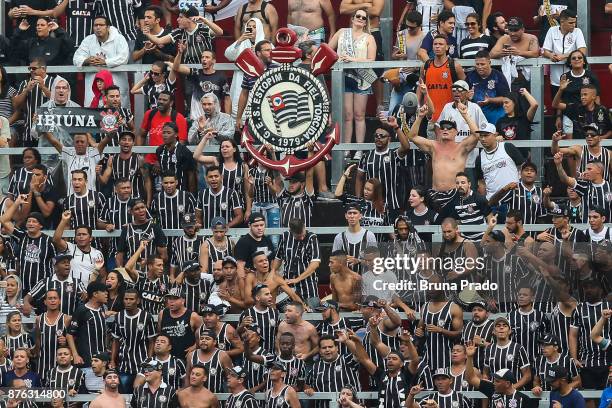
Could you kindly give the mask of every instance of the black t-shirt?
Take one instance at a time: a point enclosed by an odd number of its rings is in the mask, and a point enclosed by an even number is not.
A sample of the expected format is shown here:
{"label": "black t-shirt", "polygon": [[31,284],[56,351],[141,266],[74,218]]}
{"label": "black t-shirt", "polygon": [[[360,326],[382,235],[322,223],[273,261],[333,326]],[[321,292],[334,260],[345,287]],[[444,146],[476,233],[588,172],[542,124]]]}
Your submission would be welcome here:
{"label": "black t-shirt", "polygon": [[[176,49],[174,43],[170,43],[165,45],[160,49],[158,47],[152,52],[145,53],[142,58],[141,61],[142,64],[151,64],[156,61],[161,60],[158,50],[162,53],[168,55],[176,55]],[[139,30],[138,30],[134,49],[135,51],[142,50],[146,41],[149,41],[147,37]],[[159,37],[163,37],[171,33],[171,30],[167,28],[163,28],[162,32],[160,33]]]}
{"label": "black t-shirt", "polygon": [[505,115],[499,119],[496,124],[496,131],[506,140],[530,140],[531,128],[530,123],[525,116],[511,117]]}
{"label": "black t-shirt", "polygon": [[516,391],[512,394],[508,395],[496,393],[492,382],[485,380],[481,380],[478,390],[487,396],[489,400],[489,407],[494,408],[538,408],[538,400],[529,398],[529,397],[520,391]]}
{"label": "black t-shirt", "polygon": [[269,261],[272,262],[275,253],[273,244],[270,238],[264,235],[260,241],[255,240],[249,232],[240,238],[237,243],[235,249],[236,260],[245,262],[245,267],[253,269],[252,256],[255,252],[262,251],[267,253]]}
{"label": "black t-shirt", "polygon": [[207,74],[201,69],[192,68],[188,77],[194,87],[192,96],[197,102],[205,93],[214,93],[222,105],[225,96],[229,95],[229,91],[230,87],[226,76],[223,72],[217,71],[211,74]]}
{"label": "black t-shirt", "polygon": [[592,71],[586,69],[584,75],[577,77],[572,75],[571,71],[565,73],[562,77],[564,76],[570,80],[568,87],[564,91],[562,95],[562,101],[567,104],[573,103],[580,104],[580,91],[582,86],[593,84],[597,89],[599,94],[601,94],[600,82],[599,81]]}
{"label": "black t-shirt", "polygon": [[598,126],[600,135],[607,133],[612,127],[609,111],[605,106],[599,105],[595,105],[594,111],[588,111],[579,103],[572,103],[567,105],[564,114],[572,120],[574,124],[574,133],[578,134],[582,134],[582,126],[589,124],[594,123]]}
{"label": "black t-shirt", "polygon": [[[28,6],[35,10],[51,10],[57,5],[54,0],[11,0],[9,5],[7,3],[8,10],[13,9],[11,8],[22,6],[20,5]],[[27,32],[29,36],[34,36],[36,31],[36,22],[39,17],[37,16],[28,16],[27,18],[29,25]],[[15,19],[18,26],[22,18]]]}

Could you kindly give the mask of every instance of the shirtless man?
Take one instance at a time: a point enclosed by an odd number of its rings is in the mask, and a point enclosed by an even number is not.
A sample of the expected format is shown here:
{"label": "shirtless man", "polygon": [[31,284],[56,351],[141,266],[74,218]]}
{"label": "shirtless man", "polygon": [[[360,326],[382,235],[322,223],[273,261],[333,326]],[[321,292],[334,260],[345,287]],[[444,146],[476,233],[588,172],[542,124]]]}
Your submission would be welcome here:
{"label": "shirtless man", "polygon": [[[301,304],[294,302],[285,307],[285,319],[279,324],[278,333],[283,334],[289,332],[295,337],[295,354],[298,359],[307,360],[319,353],[318,343],[319,337],[315,326],[302,318],[304,309]],[[280,351],[280,336],[276,336],[276,349]]]}
{"label": "shirtless man", "polygon": [[327,16],[328,22],[330,29],[329,39],[333,36],[336,30],[336,16],[330,0],[288,0],[288,23],[287,27],[294,30],[301,37],[300,33],[307,34],[309,40],[314,41],[317,46],[326,39],[323,16],[324,12]]}
{"label": "shirtless man", "polygon": [[526,58],[534,58],[539,57],[539,45],[537,37],[531,34],[525,33],[525,28],[521,19],[517,17],[511,17],[507,24],[507,34],[501,36],[493,48],[490,53],[490,57],[495,59],[507,56],[520,56]]}
{"label": "shirtless man", "polygon": [[220,299],[229,303],[231,308],[226,313],[239,313],[246,308],[247,308],[244,294],[242,291],[241,286],[237,278],[237,261],[232,257],[227,257],[220,261],[216,261],[213,267],[214,268],[221,264],[223,272],[223,281],[218,286],[217,294]]}
{"label": "shirtless man", "polygon": [[207,370],[204,365],[197,364],[192,367],[189,379],[190,386],[177,392],[180,408],[215,408],[219,407],[219,403],[217,397],[209,390],[204,385],[208,376]]}
{"label": "shirtless man", "polygon": [[276,9],[270,1],[264,0],[248,0],[248,2],[238,9],[235,17],[234,28],[234,37],[236,40],[242,35],[244,27],[249,19],[253,18],[257,18],[262,22],[266,39],[272,41],[275,34],[278,28],[278,14]]}
{"label": "shirtless man", "polygon": [[341,309],[345,311],[354,311],[359,309],[358,303],[360,300],[362,292],[361,288],[362,284],[361,276],[357,273],[353,271],[346,266],[347,256],[346,252],[342,250],[337,250],[332,252],[329,263],[329,268],[331,273],[330,278],[330,284],[332,292],[332,300],[337,301]]}
{"label": "shirtless man", "polygon": [[[290,288],[284,278],[271,270],[267,255],[263,251],[259,251],[253,254],[253,265],[255,269],[255,273],[250,273],[246,276],[245,293],[250,294],[255,286],[259,283],[266,284],[275,300],[279,289],[286,293],[293,301],[302,304],[305,309],[310,310],[310,309],[300,297],[296,294],[294,290]],[[248,300],[249,306],[253,305],[255,301],[253,297]]]}
{"label": "shirtless man", "polygon": [[[457,127],[454,122],[443,120],[439,122],[440,127],[437,132],[437,140],[432,140],[417,135],[419,127],[428,110],[427,106],[423,106],[419,108],[417,117],[408,135],[409,140],[414,143],[422,151],[429,154],[432,158],[433,175],[432,190],[442,192],[450,190],[455,187],[455,175],[459,172],[464,171],[466,160],[469,154],[475,147],[478,141],[478,128],[475,123],[469,115],[466,105],[458,103],[457,108],[469,127],[471,134],[460,142],[455,142],[455,138],[457,134]],[[396,130],[401,133],[401,129]]]}
{"label": "shirtless man", "polygon": [[108,407],[125,408],[126,404],[125,400],[118,390],[120,382],[118,373],[112,369],[107,369],[104,375],[105,390],[93,400],[89,406],[91,408],[104,408]]}

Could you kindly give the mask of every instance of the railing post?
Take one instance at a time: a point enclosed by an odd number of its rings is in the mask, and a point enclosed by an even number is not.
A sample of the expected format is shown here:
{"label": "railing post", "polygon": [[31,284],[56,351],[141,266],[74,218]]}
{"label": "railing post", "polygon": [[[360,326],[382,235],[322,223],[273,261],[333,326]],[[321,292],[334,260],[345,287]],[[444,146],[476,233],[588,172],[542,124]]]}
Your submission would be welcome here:
{"label": "railing post", "polygon": [[[590,10],[591,0],[581,0],[577,2],[577,26],[582,30],[587,46],[587,50],[588,54],[591,54],[591,29],[590,20],[591,8]],[[596,12],[601,12],[604,10],[596,10]]]}
{"label": "railing post", "polygon": [[[539,61],[538,64],[531,67],[531,93],[536,101],[540,101],[540,106],[536,113],[534,120],[537,124],[531,136],[531,140],[540,140],[545,139],[544,130],[545,129],[544,122],[544,78],[543,71],[544,65],[539,64]],[[539,170],[543,168],[543,148],[539,148],[531,151],[532,156],[531,159]],[[544,171],[538,171],[540,179],[541,181],[544,175]]]}
{"label": "railing post", "polygon": [[6,17],[5,12],[6,2],[4,1],[0,1],[0,34],[5,35],[6,33]]}
{"label": "railing post", "polygon": [[[343,119],[344,81],[343,69],[341,63],[336,63],[331,74],[331,96],[332,120],[339,125],[340,133],[340,141],[343,142],[344,135],[344,131],[343,127],[344,123]],[[340,150],[334,149],[332,152],[332,168],[331,183],[333,188],[337,184],[343,171],[343,156],[344,152]]]}

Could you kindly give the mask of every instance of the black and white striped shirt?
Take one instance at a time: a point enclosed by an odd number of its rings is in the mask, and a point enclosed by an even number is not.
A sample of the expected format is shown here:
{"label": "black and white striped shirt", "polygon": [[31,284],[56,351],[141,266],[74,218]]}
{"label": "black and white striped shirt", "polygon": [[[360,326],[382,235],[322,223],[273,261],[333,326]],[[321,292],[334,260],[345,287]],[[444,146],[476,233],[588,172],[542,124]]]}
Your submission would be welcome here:
{"label": "black and white striped shirt", "polygon": [[136,10],[142,6],[141,0],[96,0],[100,3],[102,11],[110,20],[110,25],[115,27],[128,41],[132,41],[136,40]]}
{"label": "black and white striped shirt", "polygon": [[[490,208],[485,197],[469,191],[467,196],[462,196],[456,188],[445,193],[439,193],[434,197],[437,203],[443,210],[441,218],[452,217],[456,219],[460,225],[485,225],[487,216],[490,212]],[[463,236],[471,240],[480,240],[485,232],[476,232],[474,233],[462,233]]]}
{"label": "black and white striped shirt", "polygon": [[[317,332],[320,336],[329,335],[334,336],[337,331],[348,330],[357,330],[361,325],[354,324],[354,322],[341,317],[337,323],[333,324],[323,320],[316,326]],[[345,354],[349,353],[348,349],[342,342],[337,345],[339,354]]]}
{"label": "black and white striped shirt", "polygon": [[[371,335],[369,329],[365,336],[363,340],[363,344],[365,349],[368,354],[369,358],[373,361],[376,366],[386,369],[386,363],[385,356],[380,354],[372,345],[370,341]],[[390,335],[379,330],[379,335],[381,342],[392,350],[399,350],[400,346],[399,331],[396,329],[394,334]]]}
{"label": "black and white striped shirt", "polygon": [[408,166],[408,155],[400,157],[398,153],[398,149],[390,149],[388,148],[384,151],[375,150],[367,152],[363,155],[358,166],[358,170],[365,175],[365,179],[374,178],[378,179],[383,186],[386,206],[391,210],[400,208],[398,193],[398,166]]}
{"label": "black and white striped shirt", "polygon": [[[348,256],[352,256],[357,259],[363,259],[362,252],[368,247],[373,246],[377,246],[376,236],[370,231],[362,228],[356,234],[349,231],[345,231],[336,235],[334,241],[332,249],[333,251],[341,249],[345,251]],[[350,268],[354,271],[358,273],[362,272],[362,267],[361,263],[359,263]]]}
{"label": "black and white striped shirt", "polygon": [[[492,342],[494,330],[494,322],[488,319],[481,323],[479,325],[473,321],[468,321],[464,326],[462,334],[462,342],[465,344],[473,340],[476,335],[477,335],[487,342]],[[484,347],[478,347],[473,359],[474,368],[481,370],[484,365],[485,351]]]}
{"label": "black and white striped shirt", "polygon": [[204,241],[204,245],[206,245],[208,249],[208,269],[209,273],[212,273],[214,263],[218,261],[223,259],[228,256],[234,256],[234,251],[235,245],[234,241],[230,238],[226,236],[224,247],[219,247],[215,246],[215,241],[211,238],[206,238]]}
{"label": "black and white striped shirt", "polygon": [[276,331],[277,327],[280,322],[279,317],[279,312],[275,309],[268,307],[264,310],[260,310],[255,306],[254,306],[242,312],[239,321],[242,321],[245,317],[250,316],[260,329],[261,331],[262,347],[266,352],[273,353],[275,345]]}
{"label": "black and white striped shirt", "polygon": [[275,356],[273,353],[266,350],[261,346],[252,352],[255,356],[262,356],[265,361],[261,364],[248,359],[246,359],[243,367],[247,375],[245,381],[245,386],[249,388],[253,388],[261,384],[265,381],[267,372],[267,366],[271,361],[275,360]]}
{"label": "black and white striped shirt", "polygon": [[240,202],[244,207],[245,202],[244,191],[245,176],[243,169],[242,162],[237,162],[235,169],[228,169],[223,161],[220,164],[222,181],[222,185],[227,188],[235,191],[239,194]]}
{"label": "black and white striped shirt", "polygon": [[498,289],[491,292],[491,296],[496,301],[499,313],[507,313],[515,308],[517,286],[520,281],[528,275],[528,271],[524,262],[520,257],[510,254],[506,254],[502,259],[496,259],[491,255],[485,257],[485,279],[498,285]]}
{"label": "black and white striped shirt", "polygon": [[[146,98],[150,109],[154,109],[157,108],[157,99],[159,95],[162,91],[169,91],[173,96],[175,91],[176,85],[176,79],[173,83],[167,76],[161,84],[156,84],[151,81],[147,81],[143,86],[142,91]],[[167,34],[165,29],[161,31],[161,37]]]}
{"label": "black and white striped shirt", "polygon": [[118,369],[123,373],[134,374],[138,373],[140,366],[147,358],[147,351],[149,342],[155,337],[157,333],[153,317],[150,313],[139,309],[134,315],[130,315],[124,310],[118,313],[111,333],[112,337],[119,342],[119,365]]}
{"label": "black and white striped shirt", "polygon": [[132,153],[129,158],[124,160],[117,154],[112,159],[112,180],[117,180],[123,178],[127,178],[132,183],[132,197],[145,197],[144,181],[141,169],[144,162],[142,156]]}
{"label": "black and white striped shirt", "polygon": [[554,366],[561,366],[566,368],[570,378],[578,377],[579,373],[576,364],[565,351],[562,351],[555,360],[549,361],[545,356],[541,355],[537,358],[537,362],[535,365],[535,374],[539,377],[542,390],[545,391],[550,391],[551,389],[550,383],[545,380],[548,375],[548,370]]}
{"label": "black and white striped shirt", "polygon": [[189,181],[188,177],[189,173],[195,170],[195,162],[191,151],[183,144],[177,141],[173,147],[169,148],[164,144],[160,146],[156,149],[156,154],[162,173],[169,171],[171,171],[175,173],[178,184],[178,188],[185,190],[189,188]]}
{"label": "black and white striped shirt", "polygon": [[213,281],[212,279],[212,275],[208,275],[211,279],[204,279],[200,278],[197,283],[192,283],[187,279],[185,279],[182,285],[183,290],[182,292],[185,297],[185,306],[189,309],[199,314],[201,309],[202,305],[207,304],[212,288]]}
{"label": "black and white striped shirt", "polygon": [[153,216],[161,226],[162,229],[182,229],[181,222],[184,215],[194,213],[195,207],[195,200],[191,193],[179,189],[171,196],[167,195],[165,191],[158,192],[155,196],[151,204],[151,212]]}
{"label": "black and white striped shirt", "polygon": [[281,390],[281,391],[275,394],[273,388],[266,388],[269,390],[266,392],[265,407],[263,408],[292,408],[287,398],[287,393],[290,387],[289,385],[285,385]]}
{"label": "black and white striped shirt", "polygon": [[228,399],[226,404],[226,408],[261,408],[260,403],[257,401],[252,393],[245,389],[239,393],[230,395]]}
{"label": "black and white striped shirt", "polygon": [[164,382],[162,382],[159,388],[153,393],[149,389],[148,382],[134,389],[130,403],[130,408],[174,408],[179,406],[178,399],[175,389]]}
{"label": "black and white striped shirt", "polygon": [[55,248],[52,243],[51,237],[43,234],[36,238],[32,238],[26,231],[15,228],[12,235],[15,240],[17,258],[21,269],[22,289],[23,293],[28,293],[35,284],[44,279],[51,276],[54,272],[53,259],[56,254]]}
{"label": "black and white striped shirt", "polygon": [[160,277],[153,280],[149,279],[146,273],[140,272],[139,278],[135,286],[141,296],[141,309],[153,315],[157,315],[165,306],[165,301],[164,296],[167,294],[171,287],[168,275],[164,274]]}
{"label": "black and white striped shirt", "polygon": [[[307,374],[306,383],[310,386],[317,392],[340,392],[343,386],[351,385],[357,392],[361,390],[358,371],[359,367],[358,363],[351,354],[340,355],[334,360],[329,362],[321,359],[315,362],[311,371]],[[327,402],[318,400],[314,405],[318,408],[328,407]]]}
{"label": "black and white striped shirt", "polygon": [[603,176],[604,180],[610,180],[610,167],[611,155],[609,150],[605,147],[601,147],[601,151],[599,155],[594,155],[588,150],[588,146],[584,145],[582,149],[581,160],[577,167],[577,178],[586,170],[586,165],[593,162],[601,162],[603,166]]}
{"label": "black and white striped shirt", "polygon": [[41,307],[43,307],[42,302],[47,292],[51,289],[55,289],[59,292],[60,298],[60,308],[61,312],[71,316],[81,303],[80,294],[87,292],[84,283],[73,277],[69,277],[61,281],[55,273],[53,276],[40,281],[33,287],[29,293],[35,303]]}
{"label": "black and white striped shirt", "polygon": [[479,38],[472,38],[468,36],[462,40],[459,47],[460,51],[460,55],[462,59],[474,59],[479,50],[488,50],[492,49],[496,42],[490,37],[484,34],[480,34]]}
{"label": "black and white striped shirt", "polygon": [[584,180],[577,180],[575,186],[573,187],[576,192],[582,199],[582,223],[588,223],[588,212],[594,207],[599,206],[605,209],[606,216],[606,220],[612,220],[612,187],[609,181],[605,181],[599,185],[592,182]]}
{"label": "black and white striped shirt", "polygon": [[201,355],[201,350],[197,349],[188,357],[192,367],[195,365],[203,365],[206,369],[208,376],[207,380],[204,386],[212,392],[217,393],[222,392],[226,379],[225,371],[221,362],[221,354],[225,353],[216,347],[211,356],[205,361]]}
{"label": "black and white striped shirt", "polygon": [[295,195],[290,194],[287,190],[283,190],[279,195],[277,199],[281,212],[281,227],[288,227],[290,219],[297,218],[303,221],[306,227],[310,227],[314,202],[313,200],[314,194],[308,194],[305,190],[303,193]]}
{"label": "black and white striped shirt", "polygon": [[66,183],[67,195],[73,194],[74,192],[71,180],[71,173],[75,170],[83,170],[87,175],[87,189],[91,191],[96,191],[96,184],[97,177],[95,169],[102,159],[97,147],[87,147],[86,154],[77,154],[75,148],[64,146],[61,153],[61,158],[63,165],[64,171],[67,176]]}
{"label": "black and white striped shirt", "polygon": [[[130,199],[123,201],[119,199],[117,195],[114,194],[107,199],[101,213],[101,220],[107,223],[111,223],[118,229],[127,224],[132,222],[133,218],[129,206],[128,206]],[[111,238],[108,258],[116,256],[117,238]]]}
{"label": "black and white striped shirt", "polygon": [[[602,350],[596,343],[591,340],[590,332],[602,315],[602,311],[612,307],[609,301],[593,303],[583,302],[579,303],[574,312],[570,327],[578,329],[578,343],[579,351],[578,355],[584,366],[585,367],[598,367],[607,366],[611,363],[609,354],[606,350]],[[605,324],[603,338],[610,338],[610,324]]]}
{"label": "black and white striped shirt", "polygon": [[36,329],[39,337],[40,346],[39,353],[37,360],[37,371],[43,383],[47,377],[47,373],[56,366],[56,356],[58,345],[57,337],[66,335],[65,315],[60,313],[55,321],[51,323],[47,321],[47,314],[46,312],[40,315]]}
{"label": "black and white striped shirt", "polygon": [[540,353],[540,348],[539,339],[546,333],[550,332],[550,324],[546,315],[542,311],[533,309],[527,313],[518,309],[509,313],[509,320],[512,331],[512,336],[513,340],[520,344],[526,351],[531,365],[534,366],[537,357]]}
{"label": "black and white striped shirt", "polygon": [[84,373],[78,368],[72,365],[68,368],[63,369],[58,366],[51,369],[48,375],[45,383],[47,387],[58,389],[63,389],[69,391],[73,390],[79,392],[84,391],[85,379]]}
{"label": "black and white striped shirt", "polygon": [[142,224],[129,223],[121,228],[121,235],[117,243],[117,252],[124,252],[124,260],[127,261],[136,251],[139,248],[141,240],[147,240],[152,241],[141,255],[141,259],[145,259],[153,255],[157,252],[157,247],[163,247],[167,246],[166,237],[159,224],[155,224],[151,219]]}
{"label": "black and white striped shirt", "polygon": [[258,166],[259,167],[250,168],[248,172],[249,176],[253,178],[253,203],[275,203],[276,199],[273,193],[265,182],[266,177],[270,177],[273,181],[274,175],[272,171],[262,167]]}
{"label": "black and white striped shirt", "polygon": [[573,316],[573,312],[568,316],[564,314],[560,307],[558,302],[552,311],[550,315],[550,320],[551,330],[552,334],[556,336],[559,340],[559,346],[561,350],[569,350],[569,331]]}
{"label": "black and white striped shirt", "polygon": [[6,348],[8,352],[7,356],[12,359],[16,350],[21,348],[30,349],[34,348],[34,343],[31,338],[29,334],[25,333],[21,333],[16,336],[12,336],[7,333],[3,338]]}
{"label": "black and white striped shirt", "polygon": [[522,369],[530,366],[529,359],[526,350],[520,344],[515,341],[510,341],[507,345],[501,346],[495,342],[486,347],[485,354],[484,367],[488,367],[491,373],[497,372],[498,370],[505,369],[509,369],[517,380],[522,377],[521,370]]}
{"label": "black and white striped shirt", "polygon": [[[184,235],[182,236],[174,237],[171,248],[170,261],[171,266],[175,266],[182,271],[184,264],[189,261],[198,260],[199,258],[199,253],[203,240],[202,236],[189,237]],[[212,272],[212,269],[208,270]]]}
{"label": "black and white striped shirt", "polygon": [[472,405],[470,401],[460,393],[452,391],[448,394],[442,394],[436,391],[429,395],[423,398],[416,401],[420,407],[427,407],[426,401],[430,399],[436,401],[439,408],[472,408]]}
{"label": "black and white striped shirt", "polygon": [[[186,374],[186,369],[184,361],[173,356],[169,355],[167,359],[163,360],[156,356],[155,358],[162,364],[162,381],[167,384],[176,389],[180,389],[184,383],[184,378]],[[145,362],[153,360],[151,358],[147,358]],[[145,375],[140,372],[139,373],[140,377]]]}
{"label": "black and white striped shirt", "polygon": [[93,22],[96,16],[102,14],[98,0],[69,0],[66,10],[66,30],[75,45],[75,49],[79,47],[84,38],[93,33]]}
{"label": "black and white striped shirt", "polygon": [[372,376],[379,392],[378,403],[378,408],[404,408],[406,397],[409,393],[412,383],[413,377],[407,368],[407,366],[403,366],[396,376],[392,377],[383,367],[379,366],[377,370]]}
{"label": "black and white striped shirt", "polygon": [[[317,235],[307,231],[303,240],[296,240],[291,232],[285,231],[280,240],[276,254],[276,259],[281,260],[284,264],[284,269],[285,279],[295,279],[307,269],[308,265],[312,262],[320,261],[319,243]],[[303,299],[318,297],[318,279],[316,271],[313,274],[293,286],[294,291]]]}
{"label": "black and white striped shirt", "polygon": [[[31,131],[33,126],[33,116],[37,110],[41,105],[50,100],[44,94],[40,86],[37,83],[34,87],[27,95],[24,108],[22,110],[25,117],[25,127],[22,136],[22,140],[25,146],[30,146],[36,144],[37,141]],[[55,79],[55,76],[49,75],[47,74],[44,79],[44,84],[46,88],[50,90]],[[31,77],[20,82],[17,92],[19,95],[24,91],[31,80]]]}
{"label": "black and white striped shirt", "polygon": [[[17,196],[21,194],[29,194],[33,173],[24,167],[20,167],[15,169],[13,174],[10,180],[8,189],[8,193],[13,201],[16,200]],[[48,178],[45,184],[44,190],[46,191],[46,189],[53,186],[52,178]]]}
{"label": "black and white striped shirt", "polygon": [[179,28],[175,29],[171,32],[173,43],[182,42],[186,42],[187,48],[182,61],[183,64],[199,64],[202,52],[208,50],[212,50],[212,39],[214,35],[210,27],[202,23],[198,23],[196,29],[192,32],[187,32],[187,30]]}
{"label": "black and white striped shirt", "polygon": [[[440,333],[435,333],[427,331],[425,337],[425,353],[428,364],[433,372],[440,368],[445,368],[450,366],[450,362],[451,340],[446,336]],[[447,330],[452,330],[452,316],[451,312],[452,302],[447,302],[438,312],[432,312],[429,310],[430,302],[427,302],[424,306],[421,312],[421,320],[426,325],[431,324]]]}
{"label": "black and white striped shirt", "polygon": [[[295,388],[297,387],[298,380],[305,380],[306,372],[306,365],[304,360],[299,359],[294,356],[289,360],[285,360],[279,355],[277,355],[274,361],[281,363],[285,368],[285,372],[284,383]],[[267,389],[271,388],[272,384],[268,376],[266,388]]]}
{"label": "black and white striped shirt", "polygon": [[219,192],[215,193],[209,188],[202,190],[198,195],[196,207],[197,210],[202,211],[203,228],[210,228],[210,223],[214,217],[223,217],[228,223],[232,221],[234,217],[234,210],[237,209],[242,208],[238,193],[234,190],[228,189],[222,186]]}
{"label": "black and white striped shirt", "polygon": [[97,229],[96,224],[98,219],[100,219],[105,203],[105,199],[102,193],[90,190],[89,189],[85,195],[78,195],[74,192],[65,200],[63,205],[65,211],[71,211],[71,224],[72,228],[81,225],[85,225],[89,227],[93,230]]}
{"label": "black and white striped shirt", "polygon": [[466,370],[464,366],[463,370],[459,374],[455,375],[452,370],[452,367],[449,368],[449,373],[452,377],[453,383],[452,387],[454,391],[459,391],[457,392],[466,391],[473,391],[474,387],[469,384],[466,378],[465,374]]}
{"label": "black and white striped shirt", "polygon": [[78,353],[82,358],[84,362],[83,367],[91,367],[91,357],[96,354],[101,353],[106,351],[106,335],[107,331],[104,308],[94,309],[86,304],[78,307],[73,316],[68,332],[74,337]]}
{"label": "black and white striped shirt", "polygon": [[532,186],[529,190],[522,182],[519,182],[517,188],[509,191],[501,198],[500,203],[504,203],[507,204],[509,209],[513,209],[520,212],[524,224],[534,224],[538,222],[538,218],[542,217],[546,215],[546,211],[542,205],[542,198],[543,196],[541,187]]}

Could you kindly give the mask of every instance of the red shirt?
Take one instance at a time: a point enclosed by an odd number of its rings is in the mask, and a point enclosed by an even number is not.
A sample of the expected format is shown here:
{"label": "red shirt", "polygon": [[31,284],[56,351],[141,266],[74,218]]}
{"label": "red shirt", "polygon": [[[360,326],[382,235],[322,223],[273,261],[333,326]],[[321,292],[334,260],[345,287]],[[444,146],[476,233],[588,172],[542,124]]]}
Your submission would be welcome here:
{"label": "red shirt", "polygon": [[[162,132],[164,123],[171,121],[171,115],[163,115],[158,110],[150,122],[150,127],[148,131],[149,136],[148,145],[157,147],[163,144]],[[175,122],[178,127],[178,140],[182,142],[187,142],[187,122],[184,116],[177,112]],[[151,110],[146,111],[141,124],[141,128],[144,135],[148,129],[146,127],[149,122],[149,117]],[[152,164],[157,164],[157,158],[154,153],[145,155],[145,162]]]}

